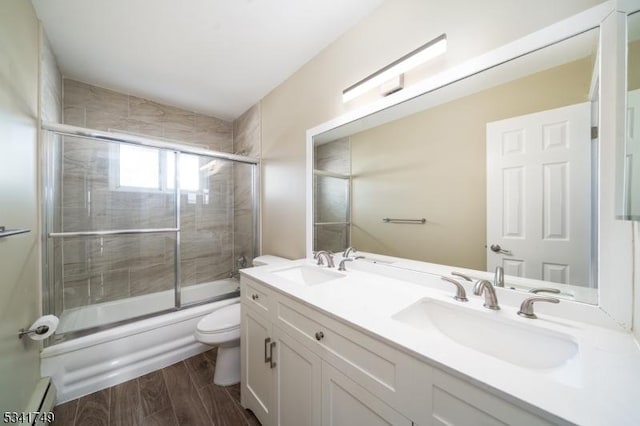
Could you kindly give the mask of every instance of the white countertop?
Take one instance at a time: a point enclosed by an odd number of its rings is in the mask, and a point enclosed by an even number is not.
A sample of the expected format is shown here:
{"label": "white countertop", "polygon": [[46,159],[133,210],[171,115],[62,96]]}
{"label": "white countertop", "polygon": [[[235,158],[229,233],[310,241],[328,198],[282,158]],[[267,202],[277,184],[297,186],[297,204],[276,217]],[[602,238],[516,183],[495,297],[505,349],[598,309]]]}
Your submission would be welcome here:
{"label": "white countertop", "polygon": [[[242,274],[261,282],[273,289],[318,309],[390,344],[411,355],[445,371],[462,376],[510,401],[540,414],[538,409],[569,422],[581,425],[640,425],[640,348],[631,333],[619,329],[603,315],[599,317],[596,307],[563,301],[557,305],[543,306],[542,302],[534,307],[539,318],[534,321],[517,316],[520,301],[531,295],[497,289],[501,310],[491,311],[483,307],[484,297],[473,296],[470,283],[464,283],[469,303],[453,301],[454,286],[442,281],[435,275],[401,270],[359,261],[347,263],[348,272],[336,272],[344,277],[319,284],[308,286],[275,275],[270,272],[301,264],[316,265],[308,260],[302,259],[288,263],[241,270]],[[430,298],[442,304],[492,318],[571,336],[579,348],[577,357],[557,368],[544,370],[522,367],[466,347],[438,333],[429,333],[394,319],[392,315],[424,298]]]}

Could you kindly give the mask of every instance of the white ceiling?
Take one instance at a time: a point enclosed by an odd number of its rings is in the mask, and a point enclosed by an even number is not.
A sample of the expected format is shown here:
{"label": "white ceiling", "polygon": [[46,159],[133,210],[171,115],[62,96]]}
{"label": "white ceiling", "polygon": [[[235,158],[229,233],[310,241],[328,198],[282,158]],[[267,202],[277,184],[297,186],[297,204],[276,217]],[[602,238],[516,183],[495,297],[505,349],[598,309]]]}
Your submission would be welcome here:
{"label": "white ceiling", "polygon": [[382,0],[77,0],[31,0],[57,57],[58,64],[64,76],[100,86],[225,119],[235,119],[291,75],[305,63],[381,4]]}

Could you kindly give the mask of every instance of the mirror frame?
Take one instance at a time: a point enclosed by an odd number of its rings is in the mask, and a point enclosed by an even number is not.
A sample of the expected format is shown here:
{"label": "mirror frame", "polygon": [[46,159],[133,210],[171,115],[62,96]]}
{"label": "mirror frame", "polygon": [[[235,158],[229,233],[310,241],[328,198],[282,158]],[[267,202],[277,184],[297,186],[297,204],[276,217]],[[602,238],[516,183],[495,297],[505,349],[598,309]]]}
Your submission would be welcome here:
{"label": "mirror frame", "polygon": [[633,299],[633,231],[631,223],[617,220],[615,213],[620,170],[617,166],[621,144],[624,140],[626,72],[626,15],[639,8],[636,0],[610,0],[509,43],[421,81],[392,95],[346,113],[306,131],[306,258],[313,258],[313,172],[314,138],[330,130],[364,119],[381,112],[375,119],[381,119],[381,124],[418,112],[411,109],[413,104],[419,104],[417,97],[429,96],[429,92],[488,69],[594,28],[600,29],[598,67],[600,79],[599,90],[599,117],[598,210],[597,236],[598,258],[597,263],[598,305],[590,305],[573,301],[566,301],[561,305],[570,312],[581,312],[587,315],[607,315],[625,330],[630,330],[632,325]]}

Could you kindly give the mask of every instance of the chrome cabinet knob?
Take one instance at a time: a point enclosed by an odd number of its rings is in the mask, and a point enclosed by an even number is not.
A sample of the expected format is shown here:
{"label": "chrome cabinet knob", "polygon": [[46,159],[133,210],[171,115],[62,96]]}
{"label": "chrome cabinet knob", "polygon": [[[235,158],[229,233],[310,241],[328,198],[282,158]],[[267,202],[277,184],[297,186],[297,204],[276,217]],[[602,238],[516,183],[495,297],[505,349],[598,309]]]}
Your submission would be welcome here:
{"label": "chrome cabinet knob", "polygon": [[319,331],[315,333],[315,337],[317,341],[319,341],[323,339],[324,337],[324,333],[321,331]]}

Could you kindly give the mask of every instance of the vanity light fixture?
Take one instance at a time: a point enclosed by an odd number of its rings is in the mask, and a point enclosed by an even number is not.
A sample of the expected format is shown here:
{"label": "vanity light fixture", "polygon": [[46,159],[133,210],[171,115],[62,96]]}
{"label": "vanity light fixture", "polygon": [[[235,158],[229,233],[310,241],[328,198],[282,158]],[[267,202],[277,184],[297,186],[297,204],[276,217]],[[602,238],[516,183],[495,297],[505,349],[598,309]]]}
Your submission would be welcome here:
{"label": "vanity light fixture", "polygon": [[402,57],[377,71],[351,86],[343,91],[343,102],[347,102],[378,86],[379,86],[393,78],[398,76],[446,52],[447,46],[446,34],[443,34],[438,37],[428,42]]}

